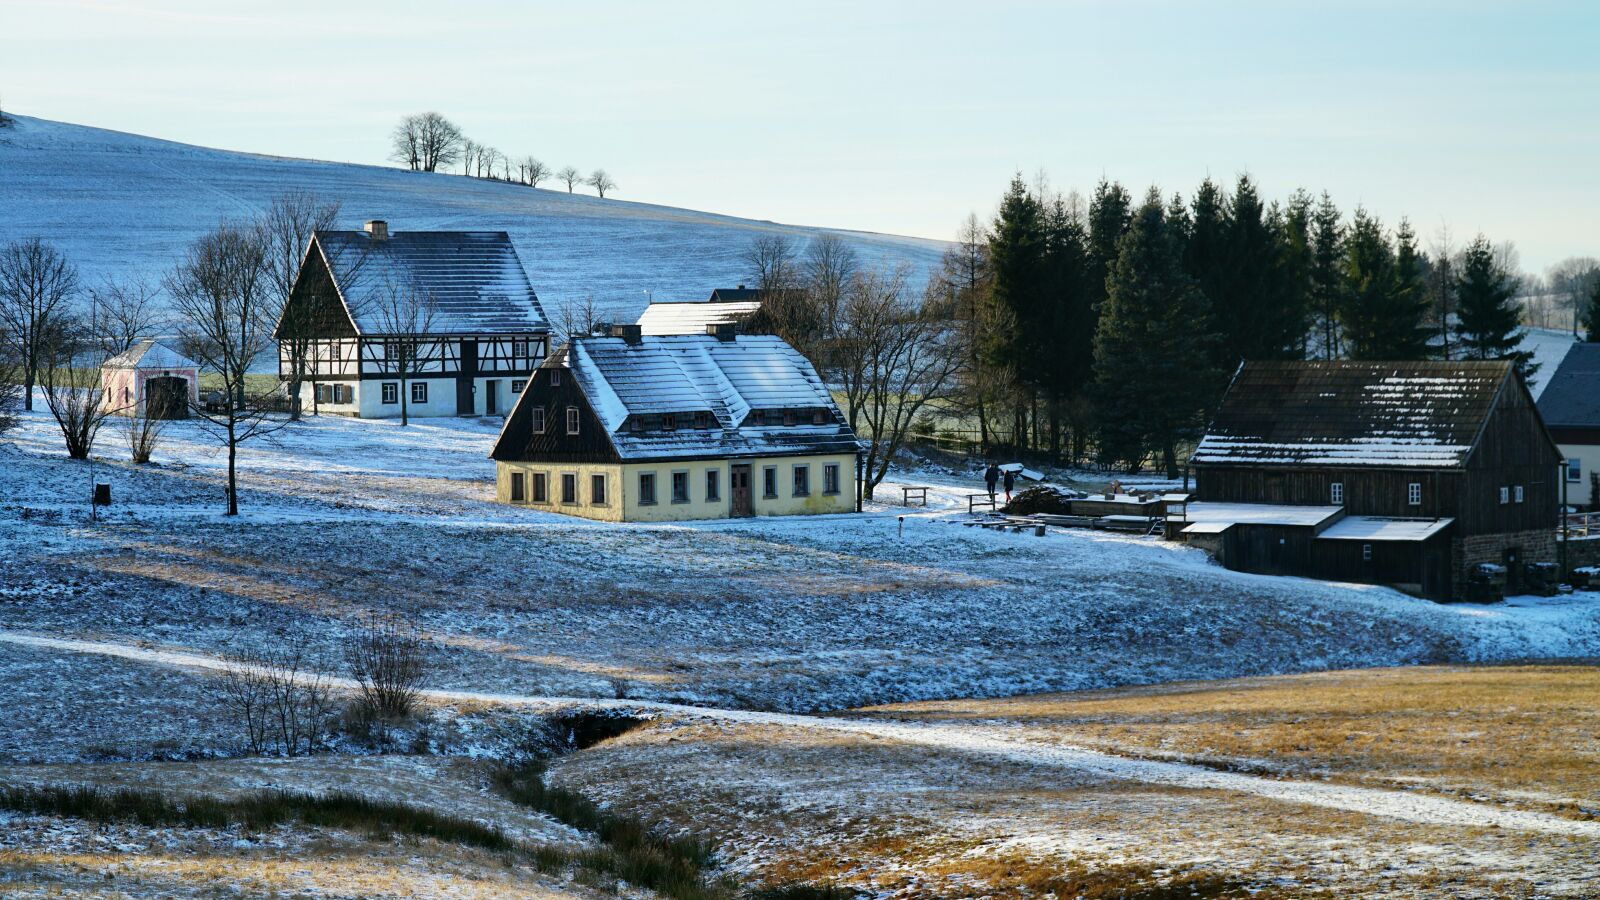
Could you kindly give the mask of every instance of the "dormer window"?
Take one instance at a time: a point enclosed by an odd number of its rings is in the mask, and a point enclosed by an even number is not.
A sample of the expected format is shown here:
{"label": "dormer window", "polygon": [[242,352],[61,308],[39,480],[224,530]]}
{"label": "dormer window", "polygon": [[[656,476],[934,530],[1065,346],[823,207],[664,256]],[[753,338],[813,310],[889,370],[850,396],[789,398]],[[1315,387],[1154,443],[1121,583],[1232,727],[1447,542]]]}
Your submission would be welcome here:
{"label": "dormer window", "polygon": [[822,409],[814,409],[812,413],[811,421],[813,425],[821,425],[825,424],[825,411]]}
{"label": "dormer window", "polygon": [[788,427],[793,427],[796,423],[796,415],[794,411],[790,410],[785,410],[783,416],[783,424]]}
{"label": "dormer window", "polygon": [[766,410],[763,415],[763,421],[766,426],[776,426],[782,423],[782,413],[777,410]]}
{"label": "dormer window", "polygon": [[661,418],[661,427],[665,430],[676,430],[676,418],[675,414],[664,414]]}
{"label": "dormer window", "polygon": [[646,430],[646,424],[642,416],[632,416],[629,421],[631,431],[636,432],[641,432]]}
{"label": "dormer window", "polygon": [[695,412],[694,425],[695,429],[708,429],[712,427],[711,418],[709,413],[702,411]]}
{"label": "dormer window", "polygon": [[562,385],[562,379],[561,370],[557,369],[552,369],[550,372],[550,385],[554,387]]}

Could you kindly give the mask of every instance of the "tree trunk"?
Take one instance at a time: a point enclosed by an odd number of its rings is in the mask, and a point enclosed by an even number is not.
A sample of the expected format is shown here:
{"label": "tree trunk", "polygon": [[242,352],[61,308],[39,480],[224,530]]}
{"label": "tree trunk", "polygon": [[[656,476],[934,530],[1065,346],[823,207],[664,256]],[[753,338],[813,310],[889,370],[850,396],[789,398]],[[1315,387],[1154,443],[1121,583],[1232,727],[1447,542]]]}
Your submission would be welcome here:
{"label": "tree trunk", "polygon": [[31,412],[34,408],[33,394],[36,380],[35,371],[31,366],[25,373],[24,394],[25,406],[25,410]]}
{"label": "tree trunk", "polygon": [[408,383],[406,378],[402,375],[400,382],[400,395],[402,418],[401,426],[404,427],[408,425]]}
{"label": "tree trunk", "polygon": [[227,490],[228,500],[226,516],[238,516],[236,458],[237,442],[234,422],[231,411],[227,428],[228,442],[228,486]]}
{"label": "tree trunk", "polygon": [[1175,445],[1170,440],[1163,444],[1162,452],[1163,462],[1166,472],[1166,477],[1170,479],[1178,478],[1179,473],[1176,461]]}
{"label": "tree trunk", "polygon": [[299,422],[302,417],[302,408],[301,391],[302,381],[298,378],[291,378],[288,389],[289,401],[289,421]]}

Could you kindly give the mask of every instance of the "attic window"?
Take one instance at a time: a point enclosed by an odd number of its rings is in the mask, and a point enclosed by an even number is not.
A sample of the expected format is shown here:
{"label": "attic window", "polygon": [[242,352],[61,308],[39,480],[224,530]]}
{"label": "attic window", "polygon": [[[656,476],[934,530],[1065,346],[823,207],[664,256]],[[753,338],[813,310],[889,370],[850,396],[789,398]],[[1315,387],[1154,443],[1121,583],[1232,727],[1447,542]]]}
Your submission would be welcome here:
{"label": "attic window", "polygon": [[553,387],[562,385],[562,375],[560,369],[552,369],[550,372],[550,385]]}
{"label": "attic window", "polygon": [[632,416],[629,420],[630,431],[641,432],[646,429],[646,424],[642,416]]}
{"label": "attic window", "polygon": [[777,410],[766,410],[763,415],[764,424],[768,426],[777,426],[783,421],[782,413]]}
{"label": "attic window", "polygon": [[531,429],[534,434],[541,434],[545,433],[546,427],[546,410],[542,407],[534,407],[531,412]]}
{"label": "attic window", "polygon": [[514,339],[512,349],[513,356],[517,358],[526,358],[529,354],[529,340],[525,339]]}
{"label": "attic window", "polygon": [[702,411],[696,411],[694,419],[694,427],[697,429],[708,429],[712,427],[710,415],[706,412]]}
{"label": "attic window", "polygon": [[573,435],[579,434],[580,426],[580,419],[578,407],[568,406],[566,409],[566,434]]}
{"label": "attic window", "polygon": [[825,424],[825,411],[822,409],[816,409],[812,411],[812,425],[820,425]]}
{"label": "attic window", "polygon": [[783,416],[783,425],[790,427],[795,426],[797,419],[795,412],[791,410],[785,410]]}
{"label": "attic window", "polygon": [[675,414],[664,414],[661,418],[661,427],[665,430],[676,430],[676,418]]}

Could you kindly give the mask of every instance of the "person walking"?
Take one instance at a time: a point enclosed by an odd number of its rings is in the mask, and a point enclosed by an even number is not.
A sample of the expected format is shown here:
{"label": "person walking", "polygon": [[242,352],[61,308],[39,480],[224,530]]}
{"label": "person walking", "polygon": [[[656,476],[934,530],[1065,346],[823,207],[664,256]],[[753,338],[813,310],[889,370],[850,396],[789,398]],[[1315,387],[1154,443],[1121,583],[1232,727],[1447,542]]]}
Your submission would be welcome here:
{"label": "person walking", "polygon": [[990,460],[987,468],[984,473],[984,478],[987,488],[987,492],[992,502],[995,498],[997,486],[1000,476],[1000,471],[997,464]]}
{"label": "person walking", "polygon": [[1004,470],[1003,481],[1003,485],[1007,504],[1011,503],[1011,495],[1015,484],[1016,476],[1016,472],[1010,469]]}

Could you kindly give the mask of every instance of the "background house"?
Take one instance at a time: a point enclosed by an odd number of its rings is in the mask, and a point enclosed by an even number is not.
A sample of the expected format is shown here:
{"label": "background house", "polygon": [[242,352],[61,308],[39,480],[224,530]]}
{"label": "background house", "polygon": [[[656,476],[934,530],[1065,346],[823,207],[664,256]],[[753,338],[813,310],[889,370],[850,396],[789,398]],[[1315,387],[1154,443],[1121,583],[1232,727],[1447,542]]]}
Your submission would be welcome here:
{"label": "background house", "polygon": [[1253,362],[1242,365],[1191,461],[1196,476],[1195,501],[1188,506],[1188,533],[1212,544],[1229,568],[1399,585],[1435,598],[1458,595],[1470,568],[1483,562],[1506,565],[1509,586],[1517,586],[1523,564],[1555,560],[1560,497],[1561,455],[1523,382],[1507,361],[1457,362]]}
{"label": "background house", "polygon": [[187,417],[190,406],[198,401],[198,363],[154,339],[141,339],[124,352],[106,361],[102,366],[103,402],[117,414],[148,416],[152,418],[174,419]]}
{"label": "background house", "polygon": [[546,352],[549,324],[506,232],[390,232],[383,221],[371,221],[360,231],[319,231],[314,234],[274,337],[279,342],[280,376],[288,380],[297,357],[305,359],[302,404],[317,411],[373,417],[399,416],[403,405],[410,416],[497,415],[507,411]]}
{"label": "background house", "polygon": [[[738,289],[721,289],[712,292],[711,301],[652,302],[643,312],[637,322],[643,335],[649,336],[706,334],[719,325],[740,325],[761,309],[760,292],[744,288],[742,284]],[[740,297],[741,299],[718,299],[721,294]]]}
{"label": "background house", "polygon": [[1600,507],[1600,496],[1596,496],[1600,472],[1600,343],[1574,343],[1547,382],[1538,399],[1538,410],[1560,448],[1565,461],[1564,474],[1570,503]]}
{"label": "background house", "polygon": [[725,327],[713,335],[646,336],[637,325],[615,327],[613,336],[576,337],[537,370],[507,421],[491,455],[497,463],[497,500],[612,521],[650,521],[843,512],[855,509],[858,442],[813,366],[783,340],[770,336],[742,336]]}

